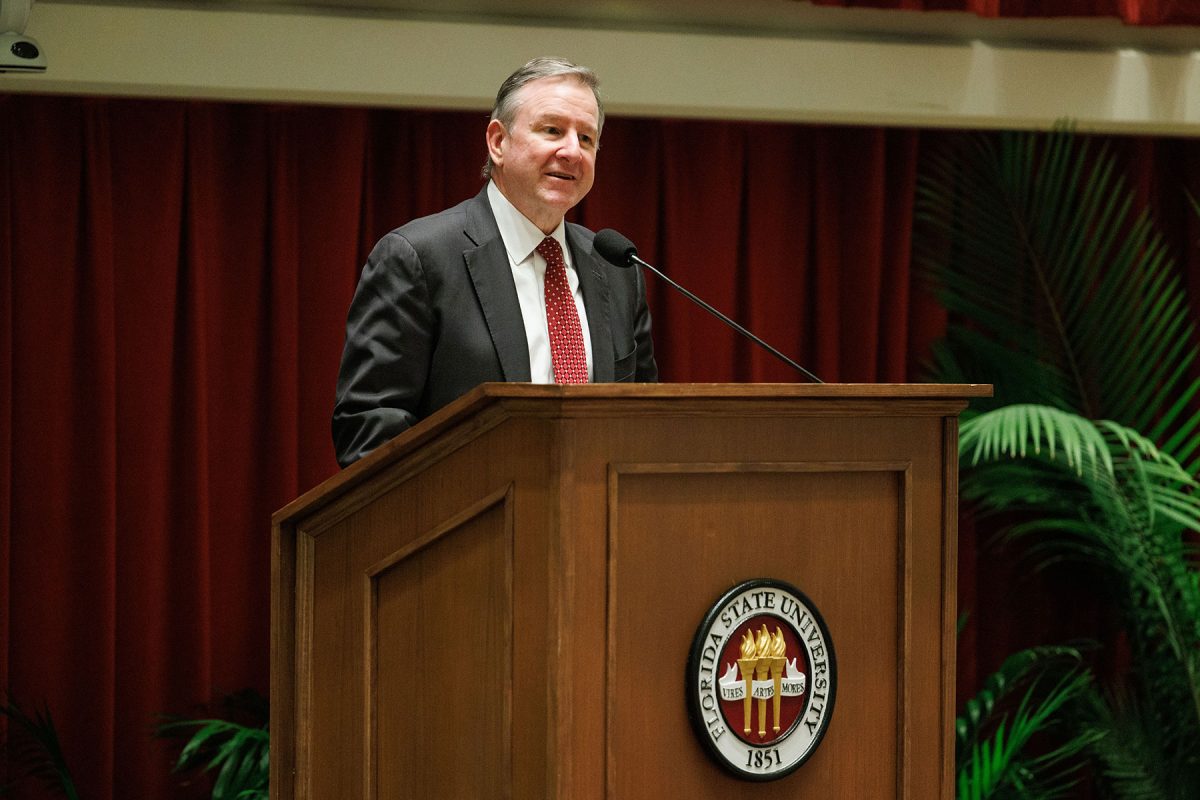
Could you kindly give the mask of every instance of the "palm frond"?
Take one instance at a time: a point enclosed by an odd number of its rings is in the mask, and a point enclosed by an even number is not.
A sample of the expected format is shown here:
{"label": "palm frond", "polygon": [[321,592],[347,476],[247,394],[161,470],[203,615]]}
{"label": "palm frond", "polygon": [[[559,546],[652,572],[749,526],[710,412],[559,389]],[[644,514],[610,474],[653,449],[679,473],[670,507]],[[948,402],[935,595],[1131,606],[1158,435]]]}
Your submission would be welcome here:
{"label": "palm frond", "polygon": [[1106,697],[1095,692],[1084,698],[1081,707],[1084,713],[1083,722],[1095,736],[1092,749],[1097,759],[1097,767],[1112,797],[1122,800],[1186,800],[1195,797],[1195,787],[1200,784],[1200,765],[1195,757],[1181,759],[1164,747],[1165,741],[1156,719],[1156,714],[1141,701],[1125,692],[1117,691]]}
{"label": "palm frond", "polygon": [[196,719],[167,722],[158,727],[159,735],[170,736],[183,731],[194,730],[176,761],[174,772],[200,771],[216,773],[212,794],[213,800],[234,800],[266,796],[269,774],[269,733],[266,726],[255,727],[220,719]]}
{"label": "palm frond", "polygon": [[1045,454],[1047,460],[1052,462],[1060,459],[1078,474],[1101,471],[1113,476],[1115,469],[1103,432],[1088,419],[1051,407],[1032,404],[1021,404],[1003,407],[963,422],[960,434],[960,451],[967,462],[977,464],[983,461],[994,461],[1005,457],[1020,458]]}
{"label": "palm frond", "polygon": [[[11,786],[27,777],[40,781],[45,788],[57,795],[74,800],[78,800],[79,795],[63,752],[56,728],[49,709],[45,707],[31,715],[23,710],[15,701],[10,701],[0,706],[0,713],[10,721],[9,738],[4,744],[18,773]],[[0,787],[0,794],[6,794],[9,787]]]}
{"label": "palm frond", "polygon": [[[1100,506],[1107,505],[1115,491],[1127,505],[1140,503],[1151,520],[1156,513],[1166,514],[1191,530],[1200,531],[1200,505],[1191,492],[1198,484],[1172,457],[1134,429],[1109,420],[1095,421],[1060,409],[1023,403],[976,415],[963,422],[960,433],[960,454],[967,471],[995,462],[1011,465],[1011,459],[1033,459],[1045,466],[1059,465],[1073,473],[1078,486],[1089,493]],[[997,492],[1011,491],[1011,486],[994,486]],[[1077,502],[1061,506],[1078,508]]]}
{"label": "palm frond", "polygon": [[999,706],[1018,688],[1028,684],[1033,679],[1053,669],[1063,670],[1078,667],[1082,662],[1082,656],[1078,648],[1063,646],[1043,646],[1024,649],[1008,656],[997,671],[988,676],[979,692],[965,703],[963,711],[956,720],[956,732],[957,746],[960,756],[978,743],[981,731],[989,722]]}
{"label": "palm frond", "polygon": [[[986,738],[976,736],[968,743],[960,738],[957,774],[957,797],[961,800],[981,800],[998,796],[1002,789],[1017,790],[1018,796],[1043,800],[1062,796],[1075,782],[1073,777],[1080,754],[1093,743],[1098,734],[1091,730],[1070,734],[1055,747],[1032,756],[1028,755],[1027,748],[1034,738],[1054,730],[1064,708],[1090,686],[1090,673],[1073,668],[1044,689],[1046,673],[1040,674],[1029,683],[1014,713],[1001,715]],[[1024,673],[1039,665],[1040,656],[1017,654],[1019,670]]]}
{"label": "palm frond", "polygon": [[175,772],[196,772],[202,775],[215,773],[211,797],[215,800],[267,800],[269,773],[269,700],[255,689],[245,689],[223,697],[220,702],[220,718],[192,718],[170,715],[156,729],[157,736],[186,739],[174,768]]}
{"label": "palm frond", "polygon": [[933,155],[919,181],[914,252],[954,319],[943,346],[954,353],[935,360],[933,378],[996,384],[996,399],[989,407],[1013,403],[1044,404],[1148,432],[1164,451],[1188,466],[1200,447],[1200,416],[1193,401],[1199,388],[1189,375],[1198,353],[1186,295],[1163,239],[1146,213],[1134,214],[1133,194],[1119,173],[1116,158],[1102,145],[1062,127],[1049,135],[1015,132],[950,137],[946,148]]}

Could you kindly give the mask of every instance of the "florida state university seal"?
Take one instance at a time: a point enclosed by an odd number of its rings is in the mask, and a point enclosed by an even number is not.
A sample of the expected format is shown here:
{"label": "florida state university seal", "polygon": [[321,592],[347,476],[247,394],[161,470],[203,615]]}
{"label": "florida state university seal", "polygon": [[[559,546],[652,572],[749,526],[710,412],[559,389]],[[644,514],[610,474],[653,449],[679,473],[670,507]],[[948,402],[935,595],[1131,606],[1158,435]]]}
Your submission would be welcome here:
{"label": "florida state university seal", "polygon": [[742,779],[761,781],[783,778],[801,766],[818,747],[832,715],[836,686],[836,664],[831,637],[821,616],[808,598],[796,588],[779,580],[753,579],[734,586],[713,604],[697,630],[688,660],[686,682],[689,717],[697,734],[711,756],[722,766]]}

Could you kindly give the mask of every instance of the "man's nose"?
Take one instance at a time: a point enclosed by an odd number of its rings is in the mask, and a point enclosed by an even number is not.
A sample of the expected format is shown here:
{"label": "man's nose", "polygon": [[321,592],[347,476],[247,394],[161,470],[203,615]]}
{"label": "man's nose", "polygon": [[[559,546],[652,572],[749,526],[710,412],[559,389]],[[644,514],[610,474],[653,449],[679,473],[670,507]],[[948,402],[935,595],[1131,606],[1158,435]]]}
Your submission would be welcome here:
{"label": "man's nose", "polygon": [[574,161],[580,158],[582,148],[581,148],[578,134],[570,131],[563,139],[562,144],[559,149],[559,155],[566,160]]}

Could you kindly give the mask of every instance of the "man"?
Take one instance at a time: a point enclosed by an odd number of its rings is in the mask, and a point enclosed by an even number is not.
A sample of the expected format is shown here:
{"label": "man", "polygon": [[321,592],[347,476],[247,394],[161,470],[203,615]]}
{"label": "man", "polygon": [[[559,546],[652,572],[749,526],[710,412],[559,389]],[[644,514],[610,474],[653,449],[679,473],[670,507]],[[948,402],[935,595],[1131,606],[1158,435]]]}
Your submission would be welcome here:
{"label": "man", "polygon": [[538,58],[518,70],[501,85],[486,133],[488,183],[477,196],[438,214],[411,222],[387,234],[371,252],[350,308],[333,417],[333,437],[339,464],[351,463],[483,381],[561,383],[657,380],[650,321],[641,271],[614,267],[593,251],[593,233],[563,218],[591,189],[604,116],[593,71],[560,59]]}

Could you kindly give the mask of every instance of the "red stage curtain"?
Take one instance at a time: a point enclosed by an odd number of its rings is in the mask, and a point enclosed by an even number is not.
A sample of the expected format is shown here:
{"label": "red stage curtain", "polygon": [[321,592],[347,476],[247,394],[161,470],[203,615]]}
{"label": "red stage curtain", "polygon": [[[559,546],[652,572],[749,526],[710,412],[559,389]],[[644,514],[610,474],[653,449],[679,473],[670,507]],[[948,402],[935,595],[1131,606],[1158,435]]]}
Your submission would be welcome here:
{"label": "red stage curtain", "polygon": [[[68,757],[88,799],[181,797],[165,745],[149,736],[159,712],[186,712],[216,695],[249,686],[268,689],[269,514],[335,471],[328,422],[347,306],[367,250],[389,228],[476,193],[483,154],[484,114],[24,96],[0,97],[0,503],[0,687],[28,706],[47,702],[57,721]],[[913,275],[909,254],[914,183],[921,152],[940,136],[902,129],[611,119],[605,129],[596,187],[574,217],[594,228],[616,227],[640,245],[642,255],[829,381],[903,381],[919,377],[919,359],[944,326],[944,316]],[[667,381],[793,381],[794,374],[649,277],[660,367]],[[1135,146],[1147,198],[1177,192],[1168,183],[1186,166],[1196,192],[1200,154],[1195,142]],[[962,570],[972,608],[988,604],[991,588],[975,585],[973,561]],[[1007,642],[987,640],[977,650],[1002,656]]]}
{"label": "red stage curtain", "polygon": [[1034,18],[1077,17],[1115,17],[1130,25],[1200,25],[1200,0],[811,0],[815,5],[883,9],[971,12],[983,17]]}

